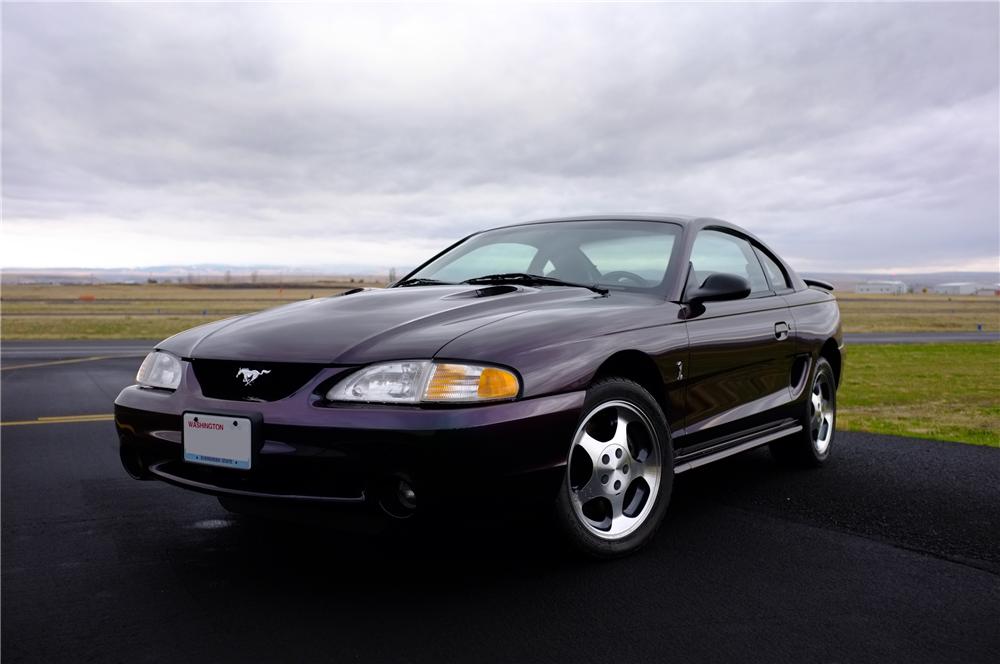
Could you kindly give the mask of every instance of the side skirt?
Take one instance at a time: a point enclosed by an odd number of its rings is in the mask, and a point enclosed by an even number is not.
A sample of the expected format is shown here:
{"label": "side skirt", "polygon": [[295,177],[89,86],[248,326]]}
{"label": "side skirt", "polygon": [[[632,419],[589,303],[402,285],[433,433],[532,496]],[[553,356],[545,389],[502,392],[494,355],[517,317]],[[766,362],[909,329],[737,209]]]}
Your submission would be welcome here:
{"label": "side skirt", "polygon": [[791,424],[740,437],[734,440],[692,454],[680,456],[676,459],[674,469],[675,474],[681,473],[751,449],[799,432],[803,430],[802,424]]}

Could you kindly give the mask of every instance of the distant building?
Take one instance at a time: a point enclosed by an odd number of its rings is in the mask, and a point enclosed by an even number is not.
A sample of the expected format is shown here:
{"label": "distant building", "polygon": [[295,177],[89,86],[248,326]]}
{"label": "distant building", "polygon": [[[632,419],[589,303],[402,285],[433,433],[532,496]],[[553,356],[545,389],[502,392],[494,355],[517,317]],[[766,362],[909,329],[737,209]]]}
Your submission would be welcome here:
{"label": "distant building", "polygon": [[881,280],[867,281],[856,284],[856,293],[863,294],[878,294],[899,295],[904,294],[909,290],[903,281]]}
{"label": "distant building", "polygon": [[1000,283],[989,286],[983,286],[978,288],[975,293],[976,295],[987,296],[1000,296]]}
{"label": "distant building", "polygon": [[978,285],[972,282],[952,282],[950,283],[943,283],[933,287],[932,291],[937,294],[950,295],[968,295],[975,294],[978,289]]}

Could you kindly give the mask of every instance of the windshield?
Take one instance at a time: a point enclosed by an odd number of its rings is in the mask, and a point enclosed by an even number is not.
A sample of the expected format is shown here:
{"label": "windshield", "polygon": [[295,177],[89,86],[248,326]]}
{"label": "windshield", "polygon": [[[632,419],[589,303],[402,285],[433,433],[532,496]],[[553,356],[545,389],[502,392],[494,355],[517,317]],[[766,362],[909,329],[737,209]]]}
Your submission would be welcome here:
{"label": "windshield", "polygon": [[677,224],[645,221],[620,221],[610,220],[540,223],[495,230],[478,234],[459,244],[410,275],[407,281],[422,279],[442,283],[457,283],[483,276],[510,273],[527,273],[580,284],[594,284],[618,290],[652,290],[662,286],[680,228]]}

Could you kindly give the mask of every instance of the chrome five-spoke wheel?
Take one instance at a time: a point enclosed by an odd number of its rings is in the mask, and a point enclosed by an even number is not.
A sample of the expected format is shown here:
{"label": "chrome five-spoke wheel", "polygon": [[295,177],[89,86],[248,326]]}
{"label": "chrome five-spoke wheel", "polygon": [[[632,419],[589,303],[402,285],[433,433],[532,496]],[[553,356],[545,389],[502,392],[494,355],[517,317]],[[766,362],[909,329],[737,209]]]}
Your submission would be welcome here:
{"label": "chrome five-spoke wheel", "polygon": [[836,375],[829,361],[821,356],[816,361],[813,381],[808,392],[798,393],[802,401],[800,420],[801,431],[791,436],[770,443],[771,451],[775,458],[781,462],[804,467],[814,467],[822,465],[828,458],[834,445],[836,430]]}
{"label": "chrome five-spoke wheel", "polygon": [[571,504],[579,522],[589,532],[601,539],[616,540],[626,537],[642,525],[652,512],[661,483],[662,459],[658,438],[648,417],[636,406],[625,401],[615,400],[601,403],[589,412],[578,427],[570,449],[568,480]]}
{"label": "chrome five-spoke wheel", "polygon": [[811,439],[816,451],[820,455],[824,455],[827,451],[833,435],[835,414],[833,397],[834,391],[829,374],[824,372],[818,372],[816,377],[810,397],[810,431]]}

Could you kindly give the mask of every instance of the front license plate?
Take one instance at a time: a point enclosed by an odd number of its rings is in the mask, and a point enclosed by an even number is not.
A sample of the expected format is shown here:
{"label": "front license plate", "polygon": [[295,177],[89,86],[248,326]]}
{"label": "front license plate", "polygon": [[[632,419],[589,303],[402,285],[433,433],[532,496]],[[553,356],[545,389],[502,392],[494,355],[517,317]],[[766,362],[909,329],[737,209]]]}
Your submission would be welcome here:
{"label": "front license plate", "polygon": [[246,418],[195,413],[185,413],[183,417],[183,448],[185,461],[209,465],[240,469],[250,469],[252,457],[252,427],[251,420]]}

